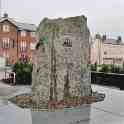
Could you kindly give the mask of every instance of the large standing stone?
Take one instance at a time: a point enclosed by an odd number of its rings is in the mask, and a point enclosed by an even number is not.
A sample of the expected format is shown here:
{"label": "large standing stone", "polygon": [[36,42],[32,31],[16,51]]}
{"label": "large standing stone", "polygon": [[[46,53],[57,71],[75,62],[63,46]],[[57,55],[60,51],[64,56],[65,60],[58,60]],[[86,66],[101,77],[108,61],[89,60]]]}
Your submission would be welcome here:
{"label": "large standing stone", "polygon": [[[58,100],[62,100],[64,97],[71,96],[87,96],[91,95],[90,70],[89,72],[90,51],[89,36],[90,35],[89,30],[87,26],[87,18],[83,16],[78,16],[76,17],[72,17],[64,19],[58,18],[60,19],[55,19],[51,20],[46,18],[43,20],[39,26],[38,31],[39,38],[40,40],[37,46],[37,59],[34,65],[33,74],[33,84],[32,88],[33,92],[33,101],[42,106],[46,104],[47,104],[50,99],[51,93],[51,87],[53,87],[52,91],[54,92],[52,97]],[[56,77],[56,81],[55,83],[55,79]]]}

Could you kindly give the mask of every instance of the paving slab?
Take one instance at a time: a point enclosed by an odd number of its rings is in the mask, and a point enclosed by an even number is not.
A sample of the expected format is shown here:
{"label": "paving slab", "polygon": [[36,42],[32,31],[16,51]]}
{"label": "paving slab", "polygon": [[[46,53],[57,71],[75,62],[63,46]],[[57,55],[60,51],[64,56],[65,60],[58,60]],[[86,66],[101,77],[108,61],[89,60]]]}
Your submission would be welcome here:
{"label": "paving slab", "polygon": [[30,110],[26,109],[22,109],[10,103],[7,105],[0,106],[0,124],[32,124],[32,118],[31,120]]}
{"label": "paving slab", "polygon": [[124,90],[121,91],[121,90],[114,88],[104,87],[96,85],[92,85],[92,87],[94,90],[98,90],[98,91],[103,93],[103,91],[106,95],[105,100],[102,102],[92,104],[92,108],[93,107],[97,109],[105,111],[111,113],[122,116],[124,116]]}
{"label": "paving slab", "polygon": [[29,93],[31,91],[30,86],[11,86],[4,84],[1,82],[0,83],[0,124],[32,124],[32,122],[31,113],[29,109],[24,109],[20,108],[17,106],[9,102],[8,102],[7,98],[15,96],[19,94],[25,93]]}

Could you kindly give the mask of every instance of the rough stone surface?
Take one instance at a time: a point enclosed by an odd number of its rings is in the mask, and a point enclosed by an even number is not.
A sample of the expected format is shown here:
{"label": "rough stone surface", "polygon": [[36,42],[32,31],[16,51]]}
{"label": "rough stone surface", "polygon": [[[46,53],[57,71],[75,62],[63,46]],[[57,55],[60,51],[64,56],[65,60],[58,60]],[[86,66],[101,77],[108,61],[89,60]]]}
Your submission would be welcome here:
{"label": "rough stone surface", "polygon": [[[90,36],[89,30],[87,26],[87,21],[86,17],[82,16],[78,16],[76,17],[72,17],[64,19],[58,18],[60,19],[55,19],[51,20],[46,18],[40,23],[38,30],[39,39],[46,38],[42,43],[39,40],[39,45],[37,49],[36,61],[34,65],[33,74],[32,91],[33,89],[33,101],[37,103],[39,105],[45,105],[50,99],[50,88],[51,86],[55,87],[56,87],[56,96],[57,100],[61,100],[67,95],[71,96],[72,97],[83,96],[87,96],[91,95],[90,70],[89,72],[89,68],[90,55],[89,34]],[[53,64],[56,65],[56,69],[55,73],[56,79],[56,86],[54,80],[52,86],[51,83],[53,79],[51,75],[52,69],[51,71],[52,66],[51,62],[53,59]],[[68,79],[68,84],[67,82]]]}

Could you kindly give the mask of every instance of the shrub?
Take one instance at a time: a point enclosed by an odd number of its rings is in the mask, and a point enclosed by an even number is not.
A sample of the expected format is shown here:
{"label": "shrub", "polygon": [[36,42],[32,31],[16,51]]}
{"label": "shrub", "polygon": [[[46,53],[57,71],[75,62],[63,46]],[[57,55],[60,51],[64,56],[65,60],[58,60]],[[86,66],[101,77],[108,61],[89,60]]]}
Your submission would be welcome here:
{"label": "shrub", "polygon": [[101,70],[100,68],[99,72],[110,73],[117,73],[124,74],[124,68],[120,67],[122,66],[112,64],[110,65],[103,64],[102,66],[101,64]]}
{"label": "shrub", "polygon": [[103,72],[108,73],[110,71],[109,66],[110,65],[106,65],[104,63],[101,67],[101,69],[99,69],[99,72]]}
{"label": "shrub", "polygon": [[113,64],[111,65],[110,66],[110,72],[113,73],[121,73],[122,72],[122,68],[119,66]]}
{"label": "shrub", "polygon": [[30,84],[32,80],[32,73],[33,67],[31,63],[27,62],[26,63],[22,62],[18,62],[14,64],[16,65],[13,66],[13,72],[17,73],[16,74],[16,83],[19,84]]}
{"label": "shrub", "polygon": [[91,71],[97,71],[97,63],[93,64],[91,64]]}

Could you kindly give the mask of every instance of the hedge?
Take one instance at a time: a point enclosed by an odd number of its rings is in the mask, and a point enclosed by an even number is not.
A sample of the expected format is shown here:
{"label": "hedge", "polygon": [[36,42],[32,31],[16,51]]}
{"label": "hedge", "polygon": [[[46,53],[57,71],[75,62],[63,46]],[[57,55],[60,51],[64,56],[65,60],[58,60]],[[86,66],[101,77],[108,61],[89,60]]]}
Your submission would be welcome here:
{"label": "hedge", "polygon": [[16,84],[31,84],[32,80],[32,73],[33,67],[31,63],[27,62],[19,62],[15,63],[15,65],[13,67],[13,72],[15,72],[16,76]]}

